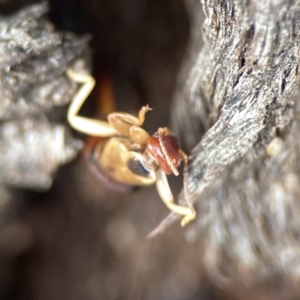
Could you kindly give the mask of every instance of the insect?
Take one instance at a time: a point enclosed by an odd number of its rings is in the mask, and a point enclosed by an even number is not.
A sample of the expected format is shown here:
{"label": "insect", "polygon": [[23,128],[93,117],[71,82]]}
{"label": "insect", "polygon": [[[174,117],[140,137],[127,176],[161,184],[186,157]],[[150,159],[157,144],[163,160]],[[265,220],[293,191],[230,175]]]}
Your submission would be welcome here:
{"label": "insect", "polygon": [[192,204],[187,200],[188,206],[182,206],[175,203],[174,198],[169,186],[166,174],[173,174],[177,176],[179,173],[177,169],[183,159],[184,164],[185,184],[184,190],[187,198],[187,170],[188,160],[187,156],[178,146],[177,138],[172,134],[168,128],[160,128],[151,136],[141,127],[144,122],[146,113],[151,110],[148,105],[141,108],[137,116],[132,115],[124,112],[114,112],[109,114],[106,121],[84,117],[78,114],[80,109],[95,85],[95,79],[90,75],[85,75],[77,73],[70,69],[66,72],[71,80],[79,84],[82,84],[77,93],[74,97],[68,109],[68,121],[73,128],[88,135],[105,138],[105,142],[100,142],[93,146],[93,150],[92,154],[94,158],[92,163],[105,172],[107,177],[118,183],[136,186],[147,186],[156,184],[157,190],[160,197],[167,207],[173,212],[183,217],[180,224],[184,226],[194,219],[196,214]]}

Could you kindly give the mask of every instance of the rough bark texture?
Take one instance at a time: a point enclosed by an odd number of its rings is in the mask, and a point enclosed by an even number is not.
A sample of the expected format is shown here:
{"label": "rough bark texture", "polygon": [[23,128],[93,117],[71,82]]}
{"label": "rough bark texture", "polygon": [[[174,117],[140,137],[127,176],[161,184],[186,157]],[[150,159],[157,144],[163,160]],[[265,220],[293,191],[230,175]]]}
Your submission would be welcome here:
{"label": "rough bark texture", "polygon": [[[31,248],[34,239],[32,229],[20,216],[26,207],[26,196],[21,192],[14,191],[11,187],[28,188],[36,190],[46,190],[51,187],[54,175],[59,166],[66,163],[75,158],[83,144],[81,140],[74,139],[65,123],[66,105],[77,91],[77,86],[66,77],[65,71],[68,66],[76,66],[80,69],[88,72],[89,50],[87,44],[88,38],[78,38],[71,34],[63,34],[56,31],[46,16],[49,7],[44,3],[23,8],[13,14],[5,16],[0,15],[0,271],[0,299],[4,298],[14,286],[15,259]],[[5,1],[0,6],[1,14],[31,1]]]}
{"label": "rough bark texture", "polygon": [[[203,32],[204,46],[200,50],[198,41],[194,44],[193,53],[198,49],[198,55],[191,69],[183,90],[176,94],[172,119],[175,130],[189,149],[197,145],[192,151],[189,178],[189,190],[198,211],[198,218],[195,225],[191,225],[190,233],[199,246],[202,260],[213,281],[220,286],[228,288],[242,299],[253,299],[254,295],[266,299],[286,299],[299,298],[300,294],[296,287],[291,288],[292,283],[300,281],[300,211],[299,198],[300,166],[297,158],[300,154],[299,133],[299,111],[297,111],[299,50],[300,42],[300,4],[296,1],[202,1],[205,17]],[[195,1],[186,3],[200,10]],[[171,215],[165,221],[165,225],[175,218]],[[268,291],[267,287],[271,282],[273,288]],[[247,285],[247,297],[243,292]],[[203,133],[201,141],[197,143]],[[243,283],[237,286],[237,282]]]}
{"label": "rough bark texture", "polygon": [[8,183],[20,187],[40,189],[47,189],[51,186],[54,173],[60,165],[69,161],[74,158],[82,146],[82,142],[71,138],[68,129],[64,126],[66,109],[62,108],[70,101],[77,90],[76,84],[68,79],[65,73],[66,67],[75,66],[82,70],[88,71],[89,51],[87,44],[88,38],[77,38],[73,34],[61,33],[55,30],[53,26],[47,19],[46,15],[48,8],[45,3],[30,6],[13,15],[0,17],[0,80],[0,182]]}

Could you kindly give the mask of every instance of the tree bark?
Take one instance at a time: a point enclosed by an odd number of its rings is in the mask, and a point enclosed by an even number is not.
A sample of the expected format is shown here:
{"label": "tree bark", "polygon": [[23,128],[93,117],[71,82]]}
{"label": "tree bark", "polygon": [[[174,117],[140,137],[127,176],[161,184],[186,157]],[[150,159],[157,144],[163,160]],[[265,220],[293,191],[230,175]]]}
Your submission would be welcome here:
{"label": "tree bark", "polygon": [[[201,49],[197,39],[192,44],[190,53],[198,52],[190,67],[188,77],[180,76],[185,85],[176,93],[173,109],[173,127],[184,145],[189,149],[193,147],[189,172],[189,191],[198,212],[197,221],[188,228],[199,248],[199,253],[208,273],[215,284],[227,288],[241,299],[267,297],[263,299],[291,299],[300,295],[298,287],[290,285],[300,280],[300,250],[299,159],[300,145],[298,137],[300,130],[297,102],[298,94],[298,75],[300,32],[300,1],[273,0],[265,1],[213,1],[207,0],[202,3],[205,16],[203,31],[204,45]],[[158,233],[175,220],[176,216],[171,214],[153,233]],[[187,5],[195,11],[200,15],[200,6],[194,1],[188,1]],[[178,202],[184,202],[184,196],[182,192]],[[272,288],[267,290],[270,283]]]}
{"label": "tree bark", "polygon": [[79,140],[72,138],[68,126],[65,126],[66,104],[68,104],[77,91],[77,85],[69,79],[65,73],[66,69],[74,66],[87,72],[90,59],[90,52],[88,46],[88,37],[79,38],[70,33],[63,33],[56,30],[47,18],[48,7],[46,3],[32,5],[22,9],[14,14],[6,16],[0,15],[0,146],[0,184],[4,183],[18,187],[40,190],[46,190],[51,187],[54,174],[59,166],[75,158],[84,144]]}

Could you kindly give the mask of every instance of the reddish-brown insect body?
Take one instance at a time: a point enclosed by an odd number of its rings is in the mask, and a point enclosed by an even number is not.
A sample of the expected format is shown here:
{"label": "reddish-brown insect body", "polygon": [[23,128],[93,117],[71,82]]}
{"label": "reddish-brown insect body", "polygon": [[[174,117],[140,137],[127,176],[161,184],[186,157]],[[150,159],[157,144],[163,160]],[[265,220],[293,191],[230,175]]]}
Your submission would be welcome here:
{"label": "reddish-brown insect body", "polygon": [[[176,137],[170,134],[165,134],[161,135],[155,134],[149,138],[147,144],[146,148],[153,157],[157,160],[159,165],[166,174],[172,174],[173,172],[172,168],[169,163],[170,161],[176,169],[180,163],[180,158],[179,147],[178,142]],[[166,154],[168,155],[170,160],[166,158]],[[164,147],[165,151],[161,148]]]}

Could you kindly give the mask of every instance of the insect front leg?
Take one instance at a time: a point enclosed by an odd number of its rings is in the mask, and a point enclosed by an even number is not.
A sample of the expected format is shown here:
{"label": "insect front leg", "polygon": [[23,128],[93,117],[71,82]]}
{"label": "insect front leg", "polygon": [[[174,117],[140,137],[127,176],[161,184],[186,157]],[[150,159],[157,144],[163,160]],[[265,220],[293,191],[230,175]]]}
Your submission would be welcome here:
{"label": "insect front leg", "polygon": [[147,106],[143,106],[140,110],[137,117],[127,113],[123,112],[116,112],[109,114],[107,118],[109,123],[113,127],[120,133],[125,136],[130,136],[130,129],[132,125],[140,126],[143,125],[145,119],[145,115],[151,108],[150,109],[148,105]]}
{"label": "insect front leg", "polygon": [[73,81],[77,83],[81,83],[82,85],[74,97],[69,107],[67,117],[70,124],[73,128],[83,133],[90,135],[102,137],[109,137],[117,134],[118,132],[109,123],[100,120],[83,117],[78,115],[80,109],[95,86],[95,82],[94,78],[90,75],[86,75],[77,73],[70,69],[68,69],[67,72],[68,77]]}
{"label": "insect front leg", "polygon": [[149,138],[149,134],[142,128],[138,126],[134,125],[132,125],[129,130],[129,138],[130,140],[137,149],[141,149],[146,146],[147,141]]}
{"label": "insect front leg", "polygon": [[196,218],[196,213],[194,209],[176,204],[174,201],[173,195],[170,189],[166,175],[161,169],[159,169],[156,174],[157,175],[157,179],[156,184],[157,190],[161,198],[168,208],[172,211],[179,215],[184,216],[184,217],[181,221],[181,226],[183,227]]}

